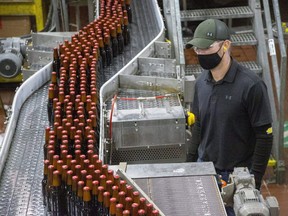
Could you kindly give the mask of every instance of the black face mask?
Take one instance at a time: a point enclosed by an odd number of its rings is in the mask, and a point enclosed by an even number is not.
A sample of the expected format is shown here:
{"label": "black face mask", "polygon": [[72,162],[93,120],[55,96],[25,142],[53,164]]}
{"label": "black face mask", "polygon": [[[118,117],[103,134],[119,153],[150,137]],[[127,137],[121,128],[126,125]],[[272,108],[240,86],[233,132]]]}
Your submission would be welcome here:
{"label": "black face mask", "polygon": [[224,52],[221,58],[218,54],[218,53],[222,46],[221,46],[217,52],[211,54],[205,55],[198,55],[198,58],[200,66],[204,69],[209,70],[213,69],[214,68],[219,65],[222,60],[222,59],[224,55]]}

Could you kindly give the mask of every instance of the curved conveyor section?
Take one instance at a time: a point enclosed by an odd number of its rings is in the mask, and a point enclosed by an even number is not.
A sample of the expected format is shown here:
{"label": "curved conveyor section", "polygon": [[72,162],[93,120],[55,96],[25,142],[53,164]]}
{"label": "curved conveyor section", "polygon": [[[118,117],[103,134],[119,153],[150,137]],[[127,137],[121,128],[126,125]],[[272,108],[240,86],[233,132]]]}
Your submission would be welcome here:
{"label": "curved conveyor section", "polygon": [[[12,113],[0,151],[0,170],[1,174],[0,185],[0,215],[22,215],[45,215],[42,201],[41,182],[43,174],[43,148],[45,128],[48,124],[46,103],[48,98],[47,94],[51,70],[51,63],[43,68],[22,84],[16,93],[12,107]],[[157,24],[161,18],[156,0],[142,0],[140,1],[133,1],[132,7],[133,13],[133,22],[130,26],[131,35],[132,37],[131,44],[125,48],[126,50],[124,54],[114,59],[114,64],[105,70],[102,82],[103,83],[109,79],[129,62],[151,42],[158,37],[160,31],[163,31],[163,27]]]}

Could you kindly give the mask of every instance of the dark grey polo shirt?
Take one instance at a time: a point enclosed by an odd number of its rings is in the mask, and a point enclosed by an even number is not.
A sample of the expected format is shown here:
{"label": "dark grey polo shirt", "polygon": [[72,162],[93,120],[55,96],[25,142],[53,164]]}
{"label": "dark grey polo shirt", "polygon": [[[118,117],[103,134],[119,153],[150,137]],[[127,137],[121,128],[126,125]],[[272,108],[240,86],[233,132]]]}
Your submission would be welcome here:
{"label": "dark grey polo shirt", "polygon": [[195,92],[192,111],[199,120],[201,129],[200,136],[201,141],[198,150],[199,158],[204,161],[213,161],[216,168],[222,170],[232,170],[237,166],[247,166],[250,168],[255,145],[255,135],[253,127],[257,127],[272,123],[270,104],[265,83],[262,80],[256,73],[240,65],[236,60],[232,60],[231,67],[223,79],[217,82],[213,81],[212,76],[210,71],[204,71],[197,79],[195,87]]}

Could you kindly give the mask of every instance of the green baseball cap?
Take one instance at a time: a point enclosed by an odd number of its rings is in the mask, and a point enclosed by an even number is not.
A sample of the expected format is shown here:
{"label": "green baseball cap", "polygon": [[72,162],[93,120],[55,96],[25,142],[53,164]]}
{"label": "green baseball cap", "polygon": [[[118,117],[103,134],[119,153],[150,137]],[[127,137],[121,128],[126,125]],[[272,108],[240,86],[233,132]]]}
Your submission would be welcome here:
{"label": "green baseball cap", "polygon": [[199,24],[196,29],[194,33],[193,39],[187,43],[186,48],[190,48],[194,46],[201,49],[205,49],[207,48],[216,41],[226,40],[226,39],[230,40],[230,33],[228,28],[226,24],[223,22],[219,20],[215,19],[207,19]]}

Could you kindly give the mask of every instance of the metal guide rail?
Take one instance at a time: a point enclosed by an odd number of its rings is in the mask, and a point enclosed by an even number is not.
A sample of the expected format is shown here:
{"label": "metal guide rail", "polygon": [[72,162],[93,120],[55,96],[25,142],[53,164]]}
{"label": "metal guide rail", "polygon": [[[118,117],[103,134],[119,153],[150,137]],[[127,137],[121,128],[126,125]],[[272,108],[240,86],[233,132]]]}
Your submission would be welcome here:
{"label": "metal guide rail", "polygon": [[[11,122],[16,125],[15,130],[12,134],[12,139],[10,148],[0,180],[0,216],[9,215],[13,216],[20,215],[45,215],[44,207],[42,203],[42,198],[41,183],[43,176],[43,149],[45,128],[48,124],[47,110],[48,90],[49,82],[44,84],[41,88],[37,90],[25,101],[20,109],[15,111],[20,112],[17,122]],[[133,21],[130,25],[131,41],[130,45],[126,46],[124,54],[120,55],[113,59],[113,66],[107,67],[104,71],[101,81],[103,84],[122,68],[148,44],[156,35],[158,31],[151,29],[147,32],[149,26],[153,20],[151,20],[153,16],[149,16],[150,11],[145,11],[147,1],[143,2],[134,1],[132,5]],[[25,81],[22,88],[25,89]],[[33,78],[37,77],[37,72]],[[18,97],[13,100],[19,100]]]}
{"label": "metal guide rail", "polygon": [[[173,216],[191,216],[189,215],[198,216],[208,215],[211,216],[223,216],[227,215],[224,206],[215,178],[216,173],[212,162],[205,162],[201,163],[166,163],[144,164],[129,164],[126,166],[120,163],[117,173],[141,193],[140,194],[156,206],[156,208],[161,210],[160,215]],[[114,167],[117,169],[118,165]],[[122,171],[124,168],[126,172]]]}

